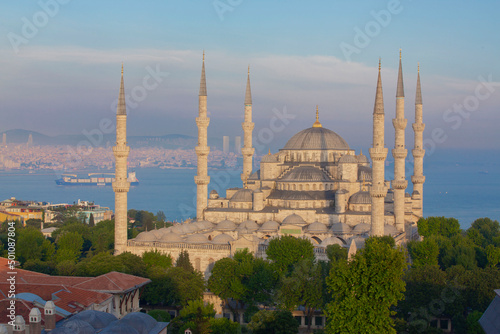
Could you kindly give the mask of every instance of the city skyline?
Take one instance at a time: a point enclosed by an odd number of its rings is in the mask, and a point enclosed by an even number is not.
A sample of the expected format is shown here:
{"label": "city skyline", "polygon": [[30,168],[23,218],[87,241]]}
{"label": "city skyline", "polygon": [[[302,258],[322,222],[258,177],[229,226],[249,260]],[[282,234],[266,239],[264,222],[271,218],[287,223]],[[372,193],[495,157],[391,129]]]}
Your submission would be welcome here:
{"label": "city skyline", "polygon": [[[408,110],[413,109],[417,67],[419,61],[427,127],[423,137],[438,147],[495,148],[500,136],[495,130],[500,119],[496,111],[500,105],[498,68],[493,66],[499,47],[493,2],[479,4],[447,2],[442,3],[398,1],[364,2],[357,4],[320,2],[306,6],[295,1],[284,5],[264,2],[222,1],[170,4],[155,2],[145,5],[124,0],[119,7],[92,1],[87,2],[47,0],[25,5],[3,4],[0,50],[3,78],[0,84],[0,97],[3,101],[3,131],[18,128],[50,134],[79,134],[98,129],[103,118],[113,120],[121,62],[125,65],[125,91],[132,96],[127,106],[130,118],[128,130],[131,135],[196,134],[197,89],[202,51],[206,50],[208,108],[211,121],[209,137],[223,130],[231,137],[240,136],[247,65],[252,81],[256,141],[261,129],[268,128],[272,116],[287,114],[293,116],[283,130],[274,131],[272,140],[263,150],[279,148],[294,133],[311,125],[314,120],[315,106],[319,104],[320,118],[324,126],[342,134],[354,148],[371,146],[371,125],[369,121],[374,97],[378,59],[382,57],[382,75],[386,97],[395,96],[399,47],[402,51]],[[394,99],[387,99],[386,106],[389,124],[395,113]],[[392,133],[387,133],[386,142],[393,142]],[[407,147],[413,144],[407,131]],[[99,14],[93,15],[98,5]]]}

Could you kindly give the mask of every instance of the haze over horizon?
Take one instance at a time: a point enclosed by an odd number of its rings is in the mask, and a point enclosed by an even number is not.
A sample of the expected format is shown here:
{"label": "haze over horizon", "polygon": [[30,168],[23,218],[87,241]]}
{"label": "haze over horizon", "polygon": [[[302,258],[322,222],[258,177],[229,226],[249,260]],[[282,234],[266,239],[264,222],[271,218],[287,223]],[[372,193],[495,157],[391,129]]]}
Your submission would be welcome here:
{"label": "haze over horizon", "polygon": [[196,136],[195,120],[198,110],[198,91],[203,49],[206,53],[205,59],[210,117],[209,136],[240,136],[247,68],[250,64],[255,139],[263,128],[271,128],[270,120],[277,115],[293,115],[286,127],[274,129],[271,141],[283,143],[295,133],[313,125],[315,106],[319,104],[320,120],[324,126],[337,132],[355,149],[371,145],[373,105],[376,85],[378,60],[381,56],[386,120],[386,147],[393,147],[394,131],[390,120],[394,117],[397,68],[401,47],[405,87],[407,127],[407,146],[412,148],[415,87],[418,61],[420,66],[426,130],[424,134],[428,144],[446,148],[498,148],[500,134],[497,130],[500,119],[500,67],[495,65],[500,48],[496,15],[500,5],[493,1],[474,3],[463,1],[404,1],[318,2],[305,4],[297,1],[274,3],[259,1],[228,0],[177,2],[152,1],[145,3],[130,1],[111,2],[55,0],[22,3],[3,3],[0,50],[2,118],[1,131],[20,128],[50,135],[78,134],[100,128],[102,119],[114,119],[121,67],[123,61],[126,94],[130,94],[128,133],[132,135],[162,135],[175,133]]}

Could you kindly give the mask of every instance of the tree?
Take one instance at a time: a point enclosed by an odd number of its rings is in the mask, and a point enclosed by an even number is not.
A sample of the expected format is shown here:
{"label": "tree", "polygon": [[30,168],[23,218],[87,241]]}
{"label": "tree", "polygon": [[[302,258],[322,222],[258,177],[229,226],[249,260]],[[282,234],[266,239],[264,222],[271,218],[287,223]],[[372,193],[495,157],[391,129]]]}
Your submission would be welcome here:
{"label": "tree", "polygon": [[323,285],[320,265],[315,263],[313,259],[307,258],[297,263],[292,273],[289,277],[282,277],[281,284],[277,297],[278,303],[282,308],[292,311],[299,305],[303,306],[308,320],[308,332],[309,332],[315,310],[322,307]]}
{"label": "tree", "polygon": [[239,323],[235,322],[232,321],[226,318],[222,317],[223,318],[213,318],[209,319],[209,326],[212,334],[238,334],[239,332],[240,327]]}
{"label": "tree", "polygon": [[113,271],[124,272],[126,268],[122,261],[117,257],[105,252],[100,253],[95,255],[82,261],[77,264],[77,276],[98,276]]}
{"label": "tree", "polygon": [[116,257],[122,262],[125,268],[123,272],[132,275],[143,277],[147,277],[146,272],[147,274],[147,266],[141,257],[137,255],[133,254],[129,252],[123,252]]}
{"label": "tree", "polygon": [[500,248],[495,246],[491,244],[486,247],[487,260],[488,266],[492,267],[496,267],[497,265],[500,261]]}
{"label": "tree", "polygon": [[327,256],[330,262],[345,261],[347,260],[348,256],[348,249],[339,245],[336,244],[332,245],[328,245],[326,249]]}
{"label": "tree", "polygon": [[187,271],[192,272],[194,272],[194,268],[191,263],[189,257],[189,252],[188,254],[187,250],[182,250],[180,253],[178,258],[176,262],[176,267],[178,267],[182,268]]}
{"label": "tree", "polygon": [[171,254],[166,254],[161,252],[156,249],[148,251],[147,251],[142,254],[142,259],[148,268],[150,268],[154,266],[159,267],[165,269],[170,268],[172,265],[172,259],[170,255]]}
{"label": "tree", "polygon": [[160,210],[160,211],[157,212],[156,217],[157,221],[161,222],[165,222],[166,220],[166,216],[164,212]]}
{"label": "tree", "polygon": [[43,235],[40,230],[32,227],[28,227],[24,229],[16,229],[17,235],[16,251],[18,259],[22,265],[28,260],[41,260],[43,253],[43,244],[45,240]]}
{"label": "tree", "polygon": [[413,263],[412,262],[413,267],[417,267],[429,265],[438,265],[439,247],[435,240],[431,237],[425,239],[422,241],[410,241],[407,245],[409,253]]}
{"label": "tree", "polygon": [[56,241],[57,246],[58,246],[57,250],[56,259],[58,263],[63,261],[68,260],[76,262],[81,255],[81,251],[83,246],[84,241],[82,236],[77,232],[66,232],[59,235]]}
{"label": "tree", "polygon": [[460,233],[460,226],[458,220],[454,218],[436,217],[429,217],[427,218],[420,218],[418,222],[418,231],[421,236],[428,237],[432,235],[438,235],[447,237],[451,237]]}
{"label": "tree", "polygon": [[252,332],[254,334],[283,334],[298,333],[298,329],[299,325],[298,323],[290,311],[286,310],[268,311],[270,310],[261,310],[253,316],[251,321],[248,325],[248,327]]}
{"label": "tree", "polygon": [[325,313],[328,319],[327,330],[332,333],[395,333],[391,316],[395,313],[389,309],[404,297],[405,284],[402,278],[406,266],[405,255],[402,249],[396,249],[375,237],[365,243],[365,248],[360,250],[349,263],[340,263],[333,268],[327,280],[327,284],[333,296],[333,301],[326,306]]}
{"label": "tree", "polygon": [[155,309],[147,312],[148,316],[149,315],[159,322],[170,322],[171,318],[170,314],[167,311],[163,310]]}
{"label": "tree", "polygon": [[91,244],[95,254],[111,250],[114,248],[114,220],[104,220],[91,229],[89,237]]}
{"label": "tree", "polygon": [[206,304],[201,300],[193,300],[188,303],[180,312],[179,316],[184,324],[181,328],[181,333],[184,333],[184,329],[190,328],[193,334],[200,334],[211,333],[210,327],[209,320],[215,316],[215,312],[213,304]]}
{"label": "tree", "polygon": [[89,217],[89,224],[88,222],[89,227],[93,227],[95,226],[95,222],[94,217],[92,212]]}
{"label": "tree", "polygon": [[292,272],[294,265],[303,259],[310,258],[310,259],[314,258],[314,247],[308,239],[302,238],[296,238],[292,236],[286,235],[271,240],[266,251],[267,256],[274,264],[277,272],[281,275],[287,276]]}
{"label": "tree", "polygon": [[[495,245],[500,236],[500,225],[498,221],[494,221],[489,218],[479,218],[474,221],[471,226],[467,231],[467,235],[473,239],[478,246],[485,248],[490,244]],[[498,244],[495,246],[500,247]]]}

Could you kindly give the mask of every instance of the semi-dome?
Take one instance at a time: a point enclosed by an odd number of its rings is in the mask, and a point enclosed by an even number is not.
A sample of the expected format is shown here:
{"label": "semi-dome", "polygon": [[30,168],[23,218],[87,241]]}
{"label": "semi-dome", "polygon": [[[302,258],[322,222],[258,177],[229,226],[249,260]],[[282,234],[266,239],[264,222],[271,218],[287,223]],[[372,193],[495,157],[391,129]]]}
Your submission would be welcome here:
{"label": "semi-dome", "polygon": [[165,233],[160,239],[161,242],[167,242],[172,243],[181,242],[183,241],[181,236],[179,234],[175,233]]}
{"label": "semi-dome", "polygon": [[207,237],[205,235],[201,234],[194,234],[192,235],[191,235],[186,238],[186,242],[189,243],[196,244],[209,243],[209,241]]}
{"label": "semi-dome", "polygon": [[261,162],[264,163],[275,163],[279,162],[276,156],[271,154],[269,151],[269,154],[265,155],[261,158]]}
{"label": "semi-dome", "polygon": [[259,229],[259,227],[255,221],[248,220],[243,222],[238,226],[238,229],[246,229],[250,231],[255,231]]}
{"label": "semi-dome", "polygon": [[354,227],[353,232],[356,234],[365,233],[370,231],[371,227],[369,224],[365,223],[359,223]]}
{"label": "semi-dome", "polygon": [[332,224],[332,226],[330,230],[333,233],[344,234],[351,233],[351,228],[348,224],[339,222],[340,223],[336,223]]}
{"label": "semi-dome", "polygon": [[326,233],[327,231],[327,227],[326,225],[319,222],[315,222],[307,226],[307,231],[311,233]]}
{"label": "semi-dome", "polygon": [[280,225],[278,222],[269,220],[271,221],[267,221],[261,226],[260,231],[267,232],[277,231],[278,230]]}
{"label": "semi-dome", "polygon": [[340,246],[343,246],[343,241],[336,237],[331,236],[333,237],[329,237],[322,241],[320,245],[325,247],[329,245],[334,245],[336,244]]}
{"label": "semi-dome", "polygon": [[237,228],[236,227],[235,223],[229,220],[224,220],[218,223],[216,229],[218,230],[233,231]]}
{"label": "semi-dome", "polygon": [[240,189],[231,197],[230,201],[233,202],[252,202],[253,200],[252,196],[253,192],[251,189]]}
{"label": "semi-dome", "polygon": [[145,231],[147,232],[142,232],[137,235],[135,239],[136,241],[151,242],[158,240],[154,233],[153,233],[149,231]]}
{"label": "semi-dome", "polygon": [[371,204],[371,197],[369,192],[367,191],[359,191],[352,195],[349,200],[349,203],[354,204]]}
{"label": "semi-dome", "polygon": [[333,131],[322,127],[313,127],[301,131],[293,136],[285,145],[284,150],[348,150],[349,147],[345,140],[339,135]]}
{"label": "semi-dome", "polygon": [[292,169],[287,173],[279,180],[284,181],[301,181],[316,182],[320,182],[331,181],[331,178],[327,176],[325,172],[318,168],[313,166],[301,166]]}
{"label": "semi-dome", "polygon": [[214,237],[212,241],[213,244],[226,244],[234,240],[231,236],[223,233],[224,234],[220,234]]}
{"label": "semi-dome", "polygon": [[300,216],[296,214],[294,214],[287,216],[283,221],[282,223],[283,225],[288,224],[297,225],[301,225],[305,224],[305,223],[304,219]]}
{"label": "semi-dome", "polygon": [[344,155],[339,159],[339,163],[351,163],[356,164],[358,163],[358,159],[355,156],[347,154],[345,155]]}

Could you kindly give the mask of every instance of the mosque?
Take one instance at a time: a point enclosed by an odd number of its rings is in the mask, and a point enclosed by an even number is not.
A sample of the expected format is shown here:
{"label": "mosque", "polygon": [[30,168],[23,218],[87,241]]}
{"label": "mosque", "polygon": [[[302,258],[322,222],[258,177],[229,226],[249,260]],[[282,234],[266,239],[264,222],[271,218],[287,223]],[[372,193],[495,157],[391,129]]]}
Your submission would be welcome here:
{"label": "mosque", "polygon": [[126,112],[123,75],[123,67],[117,112],[117,142],[113,149],[116,160],[116,175],[113,187],[115,194],[115,253],[128,251],[139,255],[150,249],[157,249],[170,254],[175,259],[182,250],[187,250],[195,268],[209,275],[213,263],[222,258],[231,256],[236,250],[247,248],[257,256],[264,257],[269,240],[281,234],[307,238],[312,242],[317,259],[326,259],[326,246],[337,244],[354,252],[364,244],[364,239],[371,235],[390,235],[399,244],[418,237],[416,223],[423,213],[423,160],[424,154],[423,143],[422,102],[419,72],[416,86],[414,134],[414,172],[411,178],[413,194],[406,193],[405,161],[407,154],[405,143],[405,130],[407,123],[404,112],[404,92],[402,66],[400,54],[395,117],[392,121],[395,131],[395,141],[392,153],[394,160],[394,180],[385,180],[385,162],[388,151],[384,143],[385,120],[380,61],[373,114],[373,144],[369,150],[370,159],[360,151],[356,153],[339,134],[322,126],[317,107],[315,120],[310,128],[305,129],[292,136],[280,151],[262,157],[259,170],[253,171],[253,157],[252,134],[254,127],[252,120],[252,101],[249,71],[247,79],[242,128],[244,133],[242,182],[242,187],[227,189],[225,197],[213,190],[208,194],[209,178],[207,168],[207,159],[210,149],[207,145],[207,131],[210,120],[207,116],[207,90],[204,57],[202,67],[199,95],[199,113],[196,121],[198,128],[198,145],[195,149],[198,157],[197,172],[194,180],[197,186],[197,220],[165,228],[140,233],[136,238],[127,240],[127,159],[129,148],[126,143]]}

